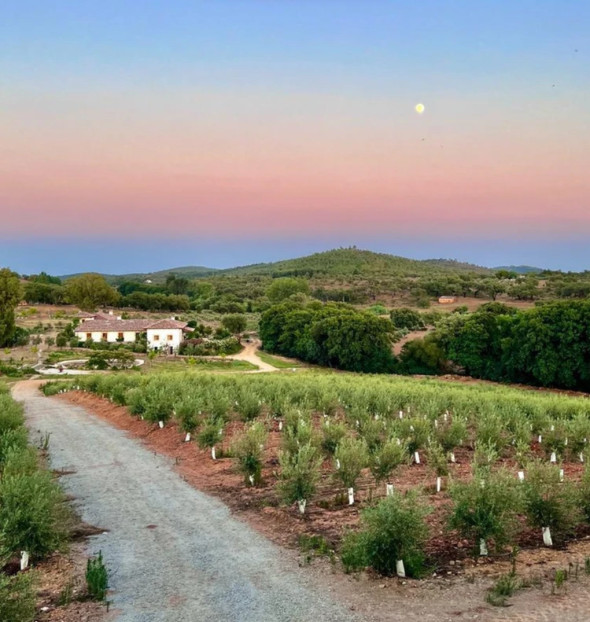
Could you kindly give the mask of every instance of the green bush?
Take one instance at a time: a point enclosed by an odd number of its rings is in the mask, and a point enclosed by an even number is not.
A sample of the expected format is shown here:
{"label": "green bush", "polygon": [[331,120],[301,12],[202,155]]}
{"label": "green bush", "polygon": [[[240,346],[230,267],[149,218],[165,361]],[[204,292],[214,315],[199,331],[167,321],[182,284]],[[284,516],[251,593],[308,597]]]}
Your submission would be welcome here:
{"label": "green bush", "polygon": [[336,471],[336,475],[347,488],[353,488],[363,468],[367,467],[369,460],[369,455],[366,442],[361,439],[357,439],[346,437],[339,444],[335,453],[335,459],[340,463],[340,468]]}
{"label": "green bush", "polygon": [[310,444],[302,445],[295,453],[279,452],[279,462],[281,468],[277,490],[283,502],[287,504],[304,501],[308,501],[313,497],[320,474],[322,460],[316,448]]}
{"label": "green bush", "polygon": [[35,589],[36,575],[32,572],[20,573],[12,577],[0,572],[0,620],[7,622],[34,622],[36,615],[36,596]]}
{"label": "green bush", "polygon": [[515,538],[520,528],[518,517],[523,507],[521,487],[513,475],[506,471],[497,471],[483,479],[477,474],[471,482],[456,482],[452,484],[449,491],[453,504],[449,518],[449,527],[458,531],[461,535],[473,542],[475,551],[479,551],[479,544],[482,539],[489,545],[492,540],[495,549],[499,550]]}
{"label": "green bush", "polygon": [[395,574],[397,560],[403,560],[407,576],[418,577],[424,570],[425,556],[423,547],[428,536],[428,529],[425,519],[431,510],[413,492],[403,496],[397,492],[394,495],[383,499],[375,506],[361,511],[359,532],[346,535],[341,550],[341,559],[347,571],[370,567],[381,574],[388,576]]}
{"label": "green bush", "polygon": [[527,476],[523,485],[525,504],[525,512],[530,525],[539,528],[549,527],[554,540],[559,541],[571,535],[582,518],[581,510],[577,503],[579,498],[575,484],[560,482],[559,468],[553,465],[536,461],[531,463],[527,467]]}
{"label": "green bush", "polygon": [[340,423],[335,422],[329,419],[325,419],[322,425],[322,435],[321,446],[324,452],[329,455],[333,455],[335,452],[338,444],[347,433],[347,429],[345,425]]}
{"label": "green bush", "polygon": [[33,558],[41,558],[59,548],[65,539],[64,526],[64,497],[60,489],[52,480],[50,474],[44,471],[37,471],[33,473],[14,473],[7,467],[0,482],[0,550],[5,553],[12,554],[28,551]]}
{"label": "green bush", "polygon": [[381,482],[389,480],[394,470],[400,465],[408,462],[408,451],[407,446],[396,439],[391,439],[375,452],[371,455],[370,464],[371,472],[377,482]]}
{"label": "green bush", "polygon": [[267,432],[261,423],[255,423],[241,434],[232,444],[232,454],[238,471],[244,475],[246,485],[259,485],[261,482],[261,474],[263,459],[264,443],[266,442]]}

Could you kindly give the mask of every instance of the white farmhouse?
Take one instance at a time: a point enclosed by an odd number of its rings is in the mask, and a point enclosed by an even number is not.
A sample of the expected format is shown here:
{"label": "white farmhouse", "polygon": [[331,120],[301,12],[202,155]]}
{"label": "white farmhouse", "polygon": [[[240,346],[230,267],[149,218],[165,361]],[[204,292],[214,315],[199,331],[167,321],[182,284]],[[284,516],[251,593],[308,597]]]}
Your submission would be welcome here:
{"label": "white farmhouse", "polygon": [[187,330],[187,324],[171,318],[158,321],[147,327],[147,334],[148,348],[156,350],[174,352],[178,351],[179,346],[183,339],[183,332],[190,332],[191,328]]}
{"label": "white farmhouse", "polygon": [[190,331],[185,322],[181,322],[174,319],[155,320],[125,320],[118,318],[108,319],[85,319],[74,331],[78,340],[84,342],[88,341],[99,342],[104,341],[108,343],[134,343],[141,334],[146,334],[149,349],[172,353],[177,351],[183,339],[183,334]]}

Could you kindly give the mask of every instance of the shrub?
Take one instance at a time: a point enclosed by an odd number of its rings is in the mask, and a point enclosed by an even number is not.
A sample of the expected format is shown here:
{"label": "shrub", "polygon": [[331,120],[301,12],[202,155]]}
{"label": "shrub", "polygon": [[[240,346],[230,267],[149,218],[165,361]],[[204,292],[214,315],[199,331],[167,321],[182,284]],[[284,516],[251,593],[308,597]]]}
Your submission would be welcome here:
{"label": "shrub", "polygon": [[47,472],[39,471],[32,473],[11,473],[9,468],[0,481],[0,541],[3,552],[10,554],[27,551],[35,558],[41,558],[57,549],[64,540],[64,504],[63,494]]}
{"label": "shrub", "polygon": [[215,419],[208,419],[198,434],[197,439],[198,444],[202,449],[207,448],[213,448],[220,442],[221,438],[219,432],[222,425],[220,421]]}
{"label": "shrub", "polygon": [[489,475],[485,480],[477,476],[470,482],[457,482],[451,485],[449,493],[453,503],[449,520],[449,527],[456,530],[464,537],[473,541],[476,552],[482,539],[486,542],[493,540],[495,549],[499,550],[517,535],[519,528],[518,515],[522,508],[522,498],[520,486],[513,476],[505,471],[499,471]]}
{"label": "shrub", "polygon": [[377,451],[371,456],[370,466],[371,472],[377,482],[388,481],[394,470],[400,465],[408,462],[408,453],[407,446],[402,443],[398,443],[397,439],[392,439],[387,442]]}
{"label": "shrub", "polygon": [[346,570],[356,570],[369,566],[381,574],[388,576],[395,574],[397,560],[403,560],[407,576],[418,577],[424,569],[425,557],[423,547],[428,535],[428,529],[424,519],[432,510],[421,502],[415,493],[409,493],[403,497],[399,492],[383,499],[375,506],[362,511],[360,519],[361,529],[356,533],[349,533],[344,539],[341,551],[341,557]]}
{"label": "shrub", "polygon": [[36,595],[34,587],[36,579],[35,573],[30,572],[24,573],[20,573],[12,577],[0,572],[0,620],[6,621],[23,622],[34,622],[36,614]]}
{"label": "shrub", "polygon": [[331,455],[335,453],[338,444],[347,433],[347,429],[345,425],[340,423],[336,423],[328,419],[325,419],[322,425],[322,437],[321,444],[322,448],[326,454]]}
{"label": "shrub", "polygon": [[322,460],[316,448],[309,443],[301,447],[295,453],[279,452],[279,461],[281,468],[279,476],[278,492],[283,502],[289,504],[295,502],[307,502],[313,497],[320,474]]}
{"label": "shrub", "polygon": [[12,450],[16,448],[22,450],[27,446],[28,438],[26,429],[23,427],[13,430],[8,430],[0,434],[0,468],[1,468],[10,452]]}
{"label": "shrub", "polygon": [[353,488],[363,468],[367,466],[369,457],[366,442],[362,440],[346,437],[340,442],[335,453],[335,459],[339,462],[340,466],[336,473],[337,476],[347,488]]}
{"label": "shrub", "polygon": [[87,563],[86,576],[87,590],[90,598],[97,601],[104,601],[108,587],[108,573],[105,565],[104,564],[101,551],[98,556],[94,558],[88,559]]}
{"label": "shrub", "polygon": [[6,431],[15,430],[24,426],[24,419],[22,407],[14,402],[9,395],[0,395],[0,434]]}
{"label": "shrub", "polygon": [[550,464],[538,462],[531,462],[527,468],[527,477],[524,483],[525,509],[528,521],[532,526],[540,528],[549,527],[554,539],[560,540],[572,534],[575,528],[581,519],[581,511],[577,504],[578,496],[574,487],[571,483],[562,483],[560,479],[559,468]]}
{"label": "shrub", "polygon": [[232,443],[232,453],[237,468],[244,476],[246,485],[256,485],[260,484],[264,445],[267,437],[267,433],[264,427],[261,423],[255,423],[250,427]]}

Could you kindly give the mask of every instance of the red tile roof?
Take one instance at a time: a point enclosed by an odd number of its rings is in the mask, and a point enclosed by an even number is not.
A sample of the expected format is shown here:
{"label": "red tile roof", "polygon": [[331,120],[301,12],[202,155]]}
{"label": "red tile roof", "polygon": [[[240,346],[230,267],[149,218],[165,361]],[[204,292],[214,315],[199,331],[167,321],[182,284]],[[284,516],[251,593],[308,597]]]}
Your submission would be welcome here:
{"label": "red tile roof", "polygon": [[81,324],[75,329],[75,333],[110,332],[144,332],[150,329],[185,329],[187,325],[185,322],[180,322],[175,320],[167,319],[156,321],[147,319],[129,320],[108,319],[108,320],[97,319],[95,320],[88,320]]}
{"label": "red tile roof", "polygon": [[187,323],[171,319],[165,319],[157,321],[148,327],[150,329],[184,329],[187,325]]}

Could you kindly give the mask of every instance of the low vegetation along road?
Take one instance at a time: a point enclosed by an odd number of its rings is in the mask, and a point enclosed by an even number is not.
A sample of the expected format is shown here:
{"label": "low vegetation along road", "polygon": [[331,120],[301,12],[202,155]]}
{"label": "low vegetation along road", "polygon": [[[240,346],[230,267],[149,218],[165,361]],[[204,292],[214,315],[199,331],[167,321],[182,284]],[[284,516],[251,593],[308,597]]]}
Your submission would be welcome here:
{"label": "low vegetation along road", "polygon": [[25,404],[27,419],[31,430],[51,434],[49,449],[52,468],[67,472],[61,479],[67,493],[74,496],[83,520],[106,530],[91,541],[92,553],[101,551],[110,571],[111,601],[118,620],[126,622],[187,622],[203,620],[254,622],[319,620],[344,622],[355,619],[346,608],[333,601],[322,587],[311,584],[313,576],[298,568],[294,560],[243,523],[233,519],[223,504],[192,488],[175,473],[169,461],[148,451],[121,431],[88,414],[84,409],[41,396],[37,381],[24,381],[14,387],[14,397]]}

